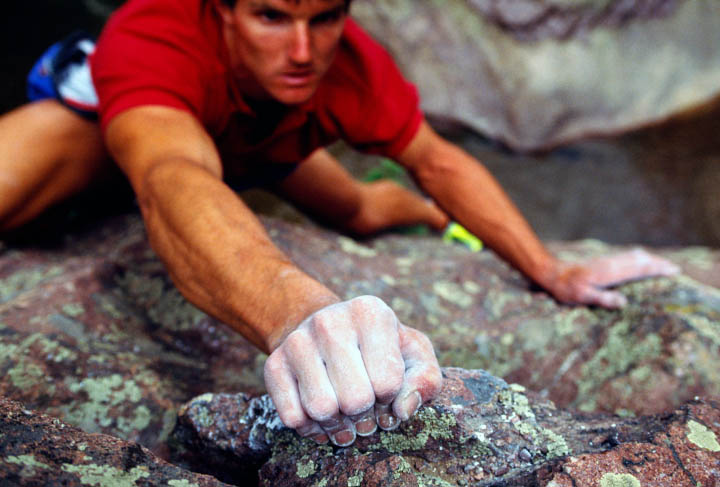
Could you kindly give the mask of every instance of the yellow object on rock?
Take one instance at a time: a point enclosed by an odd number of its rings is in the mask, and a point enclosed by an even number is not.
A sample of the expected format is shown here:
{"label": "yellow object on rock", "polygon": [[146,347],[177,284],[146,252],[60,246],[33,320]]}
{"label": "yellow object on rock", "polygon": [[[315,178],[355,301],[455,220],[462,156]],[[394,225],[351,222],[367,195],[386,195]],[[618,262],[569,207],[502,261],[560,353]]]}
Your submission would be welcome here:
{"label": "yellow object on rock", "polygon": [[452,222],[446,227],[442,238],[444,242],[460,242],[473,252],[479,252],[483,247],[483,242],[462,226],[456,222]]}

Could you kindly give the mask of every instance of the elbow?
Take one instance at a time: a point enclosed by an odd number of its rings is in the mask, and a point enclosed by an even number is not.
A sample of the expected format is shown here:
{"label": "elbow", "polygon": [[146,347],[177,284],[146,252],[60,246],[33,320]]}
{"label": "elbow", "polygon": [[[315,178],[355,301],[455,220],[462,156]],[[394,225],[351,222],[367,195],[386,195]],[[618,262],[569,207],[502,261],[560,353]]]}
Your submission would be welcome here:
{"label": "elbow", "polygon": [[139,206],[144,214],[151,211],[159,202],[171,200],[178,203],[182,196],[195,194],[191,186],[196,185],[207,178],[219,179],[223,176],[210,170],[206,167],[189,160],[174,158],[170,159],[161,159],[149,164],[134,186]]}
{"label": "elbow", "polygon": [[461,160],[456,153],[457,149],[449,143],[444,143],[439,146],[432,149],[421,162],[415,165],[412,169],[412,175],[420,187],[425,188],[430,188],[441,182],[452,181],[461,171],[459,164]]}

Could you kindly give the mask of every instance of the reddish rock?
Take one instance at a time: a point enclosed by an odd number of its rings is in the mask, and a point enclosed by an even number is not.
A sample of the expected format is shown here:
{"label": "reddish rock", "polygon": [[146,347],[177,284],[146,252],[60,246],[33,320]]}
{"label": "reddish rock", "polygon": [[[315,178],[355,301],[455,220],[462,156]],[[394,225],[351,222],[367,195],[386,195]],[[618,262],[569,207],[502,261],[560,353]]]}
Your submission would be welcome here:
{"label": "reddish rock", "polygon": [[558,409],[538,396],[483,372],[444,368],[443,388],[439,395],[396,431],[384,432],[360,439],[349,448],[318,446],[283,428],[266,397],[249,400],[246,396],[204,395],[185,406],[174,436],[184,462],[217,476],[226,476],[243,465],[260,465],[260,486],[336,486],[359,485],[408,486],[435,485],[591,486],[614,487],[629,485],[717,485],[720,473],[720,404],[715,400],[696,400],[672,413],[628,419],[607,415],[586,415]]}
{"label": "reddish rock", "polygon": [[679,487],[715,486],[720,485],[720,410],[717,401],[693,402],[676,413],[664,430],[654,433],[648,442],[634,442],[623,444],[606,452],[569,457],[547,485],[549,487],[593,486],[610,487],[632,486]]}
{"label": "reddish rock", "polygon": [[[719,291],[686,277],[651,280],[622,287],[631,302],[623,312],[559,305],[486,250],[474,255],[461,246],[445,244],[438,239],[390,236],[359,242],[310,225],[295,225],[269,218],[264,220],[273,239],[298,265],[346,298],[374,293],[390,304],[404,323],[425,331],[433,339],[441,365],[480,368],[547,396],[560,406],[629,414],[646,414],[672,410],[695,396],[720,394],[720,373],[716,365],[720,303]],[[104,223],[90,232],[67,233],[64,240],[42,248],[9,244],[0,257],[0,394],[62,419],[89,432],[107,433],[140,443],[162,454],[179,405],[206,391],[262,393],[263,356],[236,333],[190,306],[174,288],[160,262],[148,246],[138,216],[128,216]],[[663,252],[693,272],[703,271],[712,275],[720,254],[715,250],[696,248]],[[566,258],[580,258],[618,249],[589,241],[557,247]]]}
{"label": "reddish rock", "polygon": [[50,487],[78,487],[91,485],[114,486],[126,486],[219,487],[228,485],[208,476],[196,474],[165,462],[137,443],[123,441],[110,436],[98,434],[88,434],[55,418],[29,410],[17,402],[0,398],[0,485],[11,487],[39,486]]}

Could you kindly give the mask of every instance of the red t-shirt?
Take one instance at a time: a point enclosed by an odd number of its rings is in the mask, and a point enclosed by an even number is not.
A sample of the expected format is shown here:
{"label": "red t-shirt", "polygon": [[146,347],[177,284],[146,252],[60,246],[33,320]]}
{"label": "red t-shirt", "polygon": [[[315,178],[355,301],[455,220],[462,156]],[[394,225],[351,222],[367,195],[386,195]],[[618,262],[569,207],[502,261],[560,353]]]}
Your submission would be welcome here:
{"label": "red t-shirt", "polygon": [[204,3],[199,0],[130,0],[114,14],[103,31],[91,60],[92,75],[100,103],[100,119],[103,130],[114,116],[127,109],[142,105],[161,105],[186,110],[196,116],[215,140],[225,161],[297,163],[317,149],[341,138],[359,150],[393,157],[403,150],[415,134],[422,119],[416,88],[405,80],[388,54],[355,23],[348,19],[336,57],[312,98],[306,103],[294,107],[278,122],[266,123],[243,100],[241,89],[229,70],[228,57],[222,36],[221,20],[209,1]]}

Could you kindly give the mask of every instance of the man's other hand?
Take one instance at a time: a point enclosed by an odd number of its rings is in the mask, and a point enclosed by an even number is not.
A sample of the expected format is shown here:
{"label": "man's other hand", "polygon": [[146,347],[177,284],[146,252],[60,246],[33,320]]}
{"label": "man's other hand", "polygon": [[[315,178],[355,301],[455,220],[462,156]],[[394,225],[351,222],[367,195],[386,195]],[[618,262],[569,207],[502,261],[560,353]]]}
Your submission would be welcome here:
{"label": "man's other hand", "polygon": [[621,292],[605,289],[622,283],[650,277],[676,275],[680,270],[678,266],[671,262],[640,249],[636,249],[623,253],[594,259],[581,264],[573,264],[558,262],[549,277],[540,283],[557,299],[562,303],[594,305],[609,308],[621,308],[627,304],[627,299]]}
{"label": "man's other hand", "polygon": [[266,386],[284,424],[319,443],[330,441],[339,446],[347,446],[353,443],[357,435],[368,436],[378,429],[392,430],[415,413],[422,403],[432,398],[441,388],[441,372],[430,341],[425,335],[400,323],[392,310],[381,299],[371,296],[364,296],[334,304],[315,312],[286,337],[267,359],[264,372]]}

